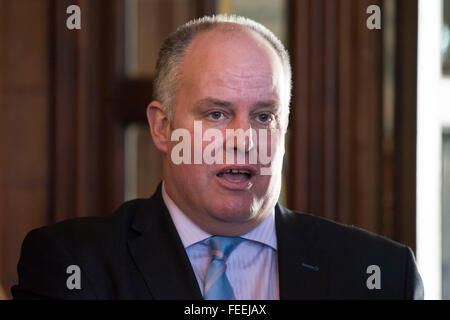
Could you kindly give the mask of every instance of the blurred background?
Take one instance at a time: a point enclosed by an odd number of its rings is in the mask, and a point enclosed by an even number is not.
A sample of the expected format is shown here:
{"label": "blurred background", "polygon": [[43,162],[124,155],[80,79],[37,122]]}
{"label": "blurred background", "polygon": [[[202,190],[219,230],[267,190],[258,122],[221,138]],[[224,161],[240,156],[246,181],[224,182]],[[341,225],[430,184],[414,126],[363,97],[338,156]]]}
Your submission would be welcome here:
{"label": "blurred background", "polygon": [[[161,178],[161,157],[153,146],[146,122],[145,110],[152,97],[152,81],[157,54],[164,39],[180,25],[189,20],[206,14],[232,13],[249,17],[267,26],[282,40],[290,52],[294,73],[292,109],[288,134],[281,202],[289,208],[311,213],[378,233],[412,247],[415,252],[424,282],[426,299],[450,298],[450,0],[106,0],[0,0],[0,299],[10,299],[9,289],[17,280],[16,268],[23,239],[31,229],[75,217],[111,214],[123,201],[152,194]],[[81,8],[81,30],[68,30],[66,8],[74,3]],[[369,30],[366,26],[369,5],[378,5],[381,10],[381,29]]]}

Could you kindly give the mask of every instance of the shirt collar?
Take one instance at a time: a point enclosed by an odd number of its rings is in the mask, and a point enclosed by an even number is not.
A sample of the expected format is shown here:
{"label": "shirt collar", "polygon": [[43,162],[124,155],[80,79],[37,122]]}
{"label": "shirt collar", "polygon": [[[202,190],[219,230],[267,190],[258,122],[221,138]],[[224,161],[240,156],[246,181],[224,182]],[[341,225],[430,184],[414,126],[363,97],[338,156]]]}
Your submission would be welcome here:
{"label": "shirt collar", "polygon": [[[163,180],[162,187],[162,196],[177,230],[185,249],[192,245],[203,241],[212,236],[212,235],[206,232],[199,227],[183,213],[165,191],[164,182]],[[274,208],[269,216],[255,228],[246,234],[242,235],[241,237],[248,240],[253,241],[269,246],[275,250],[277,250],[277,244],[275,228],[275,219]]]}

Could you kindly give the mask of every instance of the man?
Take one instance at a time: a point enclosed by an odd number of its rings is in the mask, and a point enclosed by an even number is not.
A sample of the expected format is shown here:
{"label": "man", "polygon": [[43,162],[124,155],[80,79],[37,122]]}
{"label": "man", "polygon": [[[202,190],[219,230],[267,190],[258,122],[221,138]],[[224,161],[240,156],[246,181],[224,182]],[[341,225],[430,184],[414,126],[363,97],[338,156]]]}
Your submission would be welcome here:
{"label": "man", "polygon": [[[288,123],[291,77],[288,55],[279,40],[263,26],[244,18],[218,16],[205,18],[185,24],[165,42],[159,55],[155,85],[155,99],[146,110],[153,141],[164,157],[163,182],[150,199],[126,202],[113,216],[70,220],[30,232],[24,242],[18,268],[19,284],[11,289],[15,298],[103,299],[413,299],[423,298],[423,287],[410,248],[354,227],[344,226],[315,216],[293,212],[277,204],[281,186],[281,171],[284,152],[284,138]],[[270,161],[262,160],[265,150]]]}

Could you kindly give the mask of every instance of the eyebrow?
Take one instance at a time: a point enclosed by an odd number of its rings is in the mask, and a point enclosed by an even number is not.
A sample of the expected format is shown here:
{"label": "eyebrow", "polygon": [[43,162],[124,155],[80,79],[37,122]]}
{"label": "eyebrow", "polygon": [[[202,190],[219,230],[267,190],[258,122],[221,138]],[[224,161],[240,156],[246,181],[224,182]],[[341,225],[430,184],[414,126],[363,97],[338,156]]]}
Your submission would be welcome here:
{"label": "eyebrow", "polygon": [[[196,102],[195,105],[195,109],[200,108],[207,105],[213,105],[222,107],[229,108],[233,107],[233,103],[228,101],[218,99],[210,97],[207,97]],[[268,100],[266,101],[258,101],[252,104],[253,109],[254,108],[273,108],[275,109],[279,107],[280,103],[279,101],[275,100]]]}
{"label": "eyebrow", "polygon": [[279,107],[280,106],[280,102],[276,100],[268,100],[266,101],[259,101],[253,104],[252,107],[267,108],[274,108],[274,109]]}

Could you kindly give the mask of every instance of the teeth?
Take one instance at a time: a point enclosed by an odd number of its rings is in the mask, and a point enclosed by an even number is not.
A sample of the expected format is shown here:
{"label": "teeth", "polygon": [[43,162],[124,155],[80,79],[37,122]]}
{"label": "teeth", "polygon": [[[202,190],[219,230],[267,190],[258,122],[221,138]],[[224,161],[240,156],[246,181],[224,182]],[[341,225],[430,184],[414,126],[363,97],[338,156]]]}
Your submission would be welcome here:
{"label": "teeth", "polygon": [[227,169],[229,170],[225,170],[224,173],[243,174],[250,174],[250,171],[249,170],[245,170],[231,169]]}

